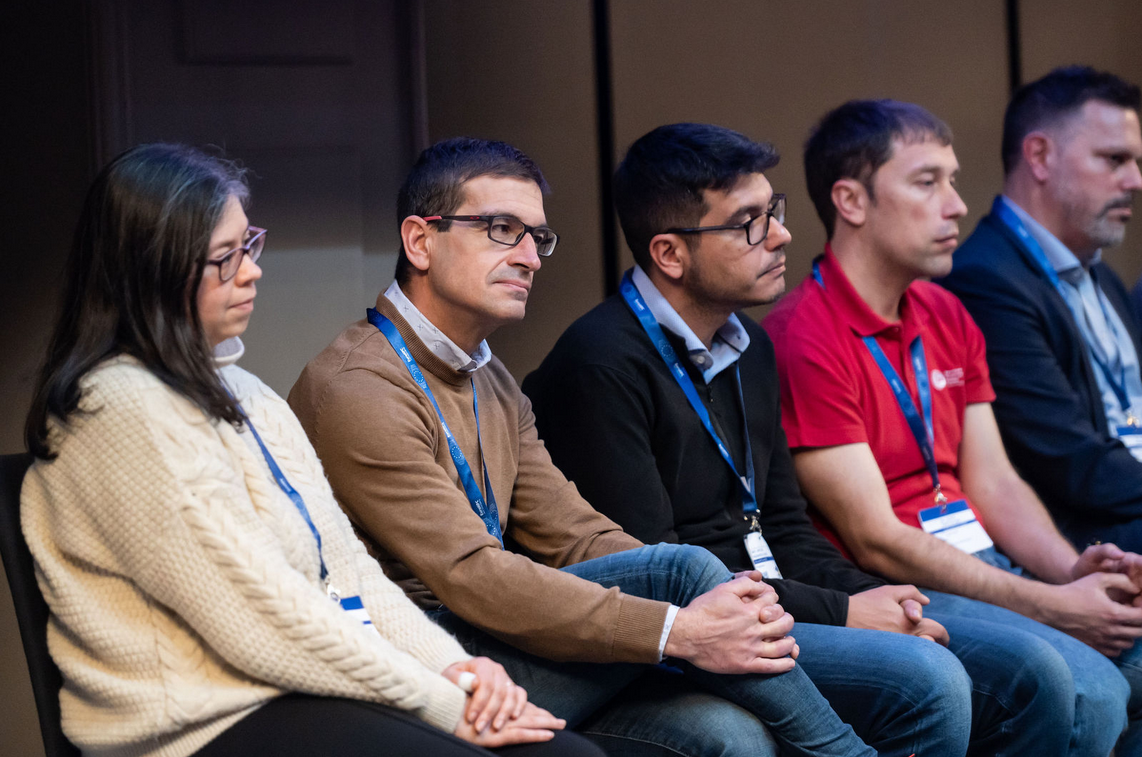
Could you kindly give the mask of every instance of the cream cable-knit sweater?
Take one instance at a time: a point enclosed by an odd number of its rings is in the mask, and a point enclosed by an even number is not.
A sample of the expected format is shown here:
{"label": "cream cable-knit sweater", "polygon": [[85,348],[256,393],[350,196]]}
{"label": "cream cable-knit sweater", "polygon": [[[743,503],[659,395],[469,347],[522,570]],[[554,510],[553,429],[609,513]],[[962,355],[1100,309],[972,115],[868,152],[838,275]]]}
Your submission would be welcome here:
{"label": "cream cable-knit sweater", "polygon": [[66,429],[52,429],[56,461],[38,460],[29,471],[22,492],[22,529],[36,562],[38,581],[52,611],[48,632],[49,649],[65,678],[61,696],[63,730],[86,754],[187,756],[271,698],[292,691],[388,703],[450,732],[461,719],[464,693],[438,673],[467,656],[457,642],[417,609],[365,551],[333,497],[313,448],[287,404],[254,376],[230,364],[219,370],[292,485],[300,492],[321,535],[324,556],[333,584],[344,595],[359,594],[380,636],[356,622],[325,595],[320,583],[317,543],[292,502],[275,483],[251,433],[214,422],[131,358],[121,357],[104,363],[85,377],[81,407],[94,412],[74,415]]}

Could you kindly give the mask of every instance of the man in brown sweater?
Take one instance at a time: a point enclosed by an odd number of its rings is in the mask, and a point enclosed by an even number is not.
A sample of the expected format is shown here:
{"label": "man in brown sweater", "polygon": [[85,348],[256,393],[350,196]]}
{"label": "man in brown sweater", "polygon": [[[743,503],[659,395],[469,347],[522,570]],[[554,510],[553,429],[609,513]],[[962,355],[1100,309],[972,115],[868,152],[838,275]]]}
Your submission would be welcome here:
{"label": "man in brown sweater", "polygon": [[[558,240],[545,221],[541,196],[547,185],[533,161],[504,143],[459,139],[436,144],[421,155],[398,196],[402,249],[395,280],[364,319],[350,326],[306,367],[288,398],[324,463],[336,495],[387,574],[470,650],[497,658],[537,702],[582,730],[618,746],[653,745],[675,754],[774,754],[865,755],[875,754],[834,713],[796,663],[791,619],[756,573],[733,577],[707,550],[683,545],[644,546],[589,506],[552,463],[537,436],[529,402],[483,340],[499,326],[522,319],[533,275]],[[648,674],[665,657],[681,667],[686,675]]]}

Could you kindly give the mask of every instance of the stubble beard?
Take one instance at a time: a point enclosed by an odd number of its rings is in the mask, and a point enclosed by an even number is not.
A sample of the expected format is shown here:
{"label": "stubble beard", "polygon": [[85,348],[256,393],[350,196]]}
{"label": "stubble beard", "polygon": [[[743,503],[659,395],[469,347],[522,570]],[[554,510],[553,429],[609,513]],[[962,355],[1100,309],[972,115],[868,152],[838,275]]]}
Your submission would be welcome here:
{"label": "stubble beard", "polygon": [[1126,222],[1112,220],[1109,215],[1110,210],[1120,207],[1111,204],[1092,220],[1087,231],[1092,243],[1100,248],[1111,247],[1119,244],[1124,240],[1126,228]]}
{"label": "stubble beard", "polygon": [[1111,200],[1093,214],[1085,206],[1084,197],[1068,196],[1064,197],[1068,225],[1072,228],[1082,229],[1083,233],[1087,238],[1091,250],[1116,246],[1124,241],[1126,222],[1111,219],[1110,214],[1112,210],[1132,207],[1133,194]]}

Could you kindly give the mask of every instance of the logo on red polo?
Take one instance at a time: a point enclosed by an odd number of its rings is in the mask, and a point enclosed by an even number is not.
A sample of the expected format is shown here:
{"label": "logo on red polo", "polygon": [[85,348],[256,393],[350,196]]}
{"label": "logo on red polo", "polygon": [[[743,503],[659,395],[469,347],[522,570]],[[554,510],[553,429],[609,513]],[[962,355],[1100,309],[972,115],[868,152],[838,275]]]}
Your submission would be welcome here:
{"label": "logo on red polo", "polygon": [[943,390],[948,387],[962,386],[964,383],[964,372],[962,368],[954,368],[943,371],[934,368],[931,372],[931,384],[935,390]]}

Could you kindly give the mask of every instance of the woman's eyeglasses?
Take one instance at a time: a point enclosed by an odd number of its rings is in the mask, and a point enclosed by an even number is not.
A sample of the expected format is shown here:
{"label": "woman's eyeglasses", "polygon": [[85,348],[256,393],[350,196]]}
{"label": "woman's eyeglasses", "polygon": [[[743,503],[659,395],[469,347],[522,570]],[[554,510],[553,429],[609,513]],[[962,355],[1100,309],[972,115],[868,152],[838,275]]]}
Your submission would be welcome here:
{"label": "woman's eyeglasses", "polygon": [[257,262],[263,250],[265,242],[266,229],[250,226],[248,232],[252,235],[243,246],[234,249],[217,259],[207,261],[208,265],[218,265],[220,280],[224,282],[230,280],[236,275],[241,265],[243,254],[247,254],[252,262]]}

